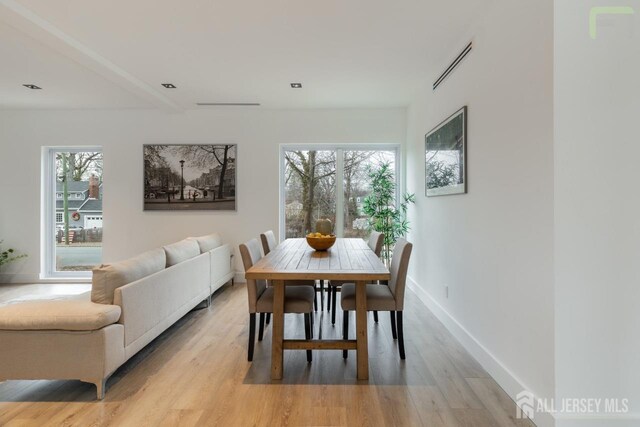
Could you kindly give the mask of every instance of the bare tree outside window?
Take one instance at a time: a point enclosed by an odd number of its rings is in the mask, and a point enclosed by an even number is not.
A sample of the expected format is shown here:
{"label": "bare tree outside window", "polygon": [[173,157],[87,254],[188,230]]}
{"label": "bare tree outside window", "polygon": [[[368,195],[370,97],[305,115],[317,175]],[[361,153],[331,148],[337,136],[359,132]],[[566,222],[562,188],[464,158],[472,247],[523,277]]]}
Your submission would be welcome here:
{"label": "bare tree outside window", "polygon": [[[328,218],[336,225],[336,215],[341,215],[344,220],[343,237],[357,237],[368,238],[370,231],[368,227],[368,220],[362,209],[364,200],[370,191],[367,172],[368,168],[390,163],[395,168],[396,151],[392,150],[357,150],[339,149],[335,150],[288,150],[284,152],[285,169],[284,180],[285,207],[285,238],[304,237],[308,232],[315,231],[316,220]],[[337,158],[343,156],[343,176],[344,202],[339,211],[336,202],[336,176]]]}
{"label": "bare tree outside window", "polygon": [[344,216],[344,237],[359,237],[367,239],[371,233],[367,216],[363,210],[364,199],[370,194],[371,188],[368,176],[368,170],[385,164],[389,164],[390,170],[395,171],[395,151],[344,151],[344,199],[345,203]]}
{"label": "bare tree outside window", "polygon": [[311,231],[315,231],[315,223],[318,219],[327,218],[335,223],[336,208],[335,199],[336,151],[307,151],[297,150],[285,152],[285,215],[286,237],[302,237]]}

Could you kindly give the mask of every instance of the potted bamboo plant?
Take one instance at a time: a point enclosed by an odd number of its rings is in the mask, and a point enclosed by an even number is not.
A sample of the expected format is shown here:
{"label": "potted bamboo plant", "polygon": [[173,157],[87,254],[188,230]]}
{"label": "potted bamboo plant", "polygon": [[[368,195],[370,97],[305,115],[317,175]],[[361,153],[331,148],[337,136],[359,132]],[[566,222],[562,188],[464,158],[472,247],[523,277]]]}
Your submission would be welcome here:
{"label": "potted bamboo plant", "polygon": [[396,183],[393,170],[389,163],[384,163],[377,167],[370,168],[368,172],[371,188],[371,194],[364,199],[363,208],[364,213],[369,217],[369,229],[385,234],[381,257],[386,264],[390,265],[393,248],[398,238],[405,236],[409,229],[409,223],[406,217],[408,205],[415,202],[415,194],[405,193],[396,204]]}

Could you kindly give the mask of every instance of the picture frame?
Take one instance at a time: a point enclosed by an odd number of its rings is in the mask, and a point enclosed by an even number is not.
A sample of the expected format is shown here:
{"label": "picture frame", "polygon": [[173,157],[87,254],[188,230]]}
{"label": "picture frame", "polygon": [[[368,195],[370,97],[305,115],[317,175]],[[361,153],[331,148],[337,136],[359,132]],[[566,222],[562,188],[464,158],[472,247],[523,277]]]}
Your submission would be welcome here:
{"label": "picture frame", "polygon": [[189,211],[193,210],[236,211],[236,174],[237,144],[143,144],[143,207],[144,211],[169,210]]}
{"label": "picture frame", "polygon": [[464,106],[448,117],[425,135],[425,195],[429,197],[446,195],[463,194],[467,192],[467,160],[466,156],[467,150],[467,119],[468,115],[467,106]]}

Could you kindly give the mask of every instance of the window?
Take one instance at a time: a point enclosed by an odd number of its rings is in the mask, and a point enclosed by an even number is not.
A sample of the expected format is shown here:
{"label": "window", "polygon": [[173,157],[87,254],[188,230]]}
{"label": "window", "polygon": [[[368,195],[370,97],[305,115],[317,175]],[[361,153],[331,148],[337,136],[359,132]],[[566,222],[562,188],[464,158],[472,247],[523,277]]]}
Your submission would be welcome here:
{"label": "window", "polygon": [[367,238],[370,233],[367,218],[363,211],[363,203],[369,192],[368,169],[388,162],[396,173],[396,182],[399,178],[398,146],[287,146],[281,147],[280,238],[302,237],[310,231],[315,231],[315,224],[318,219],[329,218],[334,225],[334,232],[340,237],[358,237]]}
{"label": "window", "polygon": [[[102,262],[102,195],[101,191],[103,160],[101,149],[96,147],[86,148],[70,148],[44,147],[43,152],[43,221],[41,278],[70,277],[90,277],[92,268]],[[96,196],[87,207],[84,194]],[[85,210],[91,210],[88,220]]]}

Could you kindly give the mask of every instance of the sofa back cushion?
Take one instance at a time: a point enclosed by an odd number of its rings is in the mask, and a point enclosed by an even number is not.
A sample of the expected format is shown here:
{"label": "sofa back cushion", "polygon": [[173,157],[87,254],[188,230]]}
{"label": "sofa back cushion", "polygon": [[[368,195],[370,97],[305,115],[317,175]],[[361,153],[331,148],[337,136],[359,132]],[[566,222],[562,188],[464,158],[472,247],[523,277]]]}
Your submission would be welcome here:
{"label": "sofa back cushion", "polygon": [[205,253],[210,251],[222,245],[222,238],[216,233],[203,236],[194,238],[197,242],[200,248],[200,253]]}
{"label": "sofa back cushion", "polygon": [[166,254],[166,268],[200,255],[200,247],[197,241],[193,238],[188,238],[181,241],[163,247]]}
{"label": "sofa back cushion", "polygon": [[155,273],[164,269],[167,261],[164,249],[154,249],[130,259],[110,264],[104,264],[93,270],[91,300],[96,303],[109,304],[113,304],[114,293],[115,289]]}

